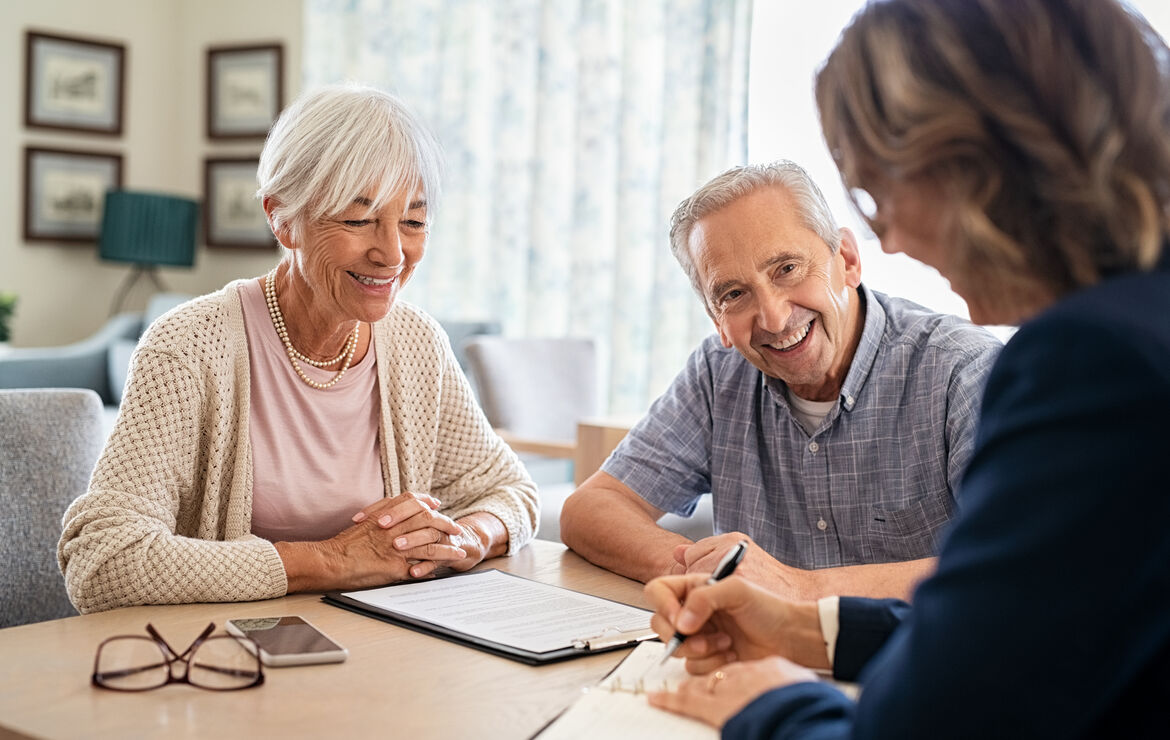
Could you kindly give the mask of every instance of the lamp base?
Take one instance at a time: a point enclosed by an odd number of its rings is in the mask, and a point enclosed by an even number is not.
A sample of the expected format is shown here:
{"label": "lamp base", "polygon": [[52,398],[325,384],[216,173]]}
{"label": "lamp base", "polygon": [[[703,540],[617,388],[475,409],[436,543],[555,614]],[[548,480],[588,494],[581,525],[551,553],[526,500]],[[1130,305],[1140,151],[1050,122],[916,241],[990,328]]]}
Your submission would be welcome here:
{"label": "lamp base", "polygon": [[111,316],[118,314],[121,310],[126,297],[130,291],[140,278],[146,277],[155,287],[158,293],[167,291],[159,276],[155,265],[147,264],[135,264],[133,269],[123,280],[112,304]]}

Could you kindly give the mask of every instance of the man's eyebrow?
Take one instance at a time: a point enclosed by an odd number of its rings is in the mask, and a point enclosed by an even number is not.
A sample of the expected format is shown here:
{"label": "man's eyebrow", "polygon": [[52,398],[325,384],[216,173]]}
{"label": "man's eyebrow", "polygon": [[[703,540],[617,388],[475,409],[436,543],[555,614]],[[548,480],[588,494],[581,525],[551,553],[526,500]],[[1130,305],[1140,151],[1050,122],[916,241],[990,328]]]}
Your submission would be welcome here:
{"label": "man's eyebrow", "polygon": [[[791,261],[800,261],[804,257],[799,253],[786,251],[772,256],[766,259],[757,269],[764,271],[778,264]],[[740,280],[732,278],[714,283],[709,289],[711,297],[717,298],[725,292],[739,284]]]}
{"label": "man's eyebrow", "polygon": [[354,198],[352,202],[354,204],[366,207],[369,207],[373,205],[373,201],[367,198],[359,196]]}
{"label": "man's eyebrow", "polygon": [[801,254],[794,252],[782,252],[767,259],[757,268],[762,271],[781,263],[792,261],[799,261],[803,258]]}
{"label": "man's eyebrow", "polygon": [[409,204],[407,211],[412,210],[423,209],[427,207],[427,201],[424,199],[417,200],[413,201]]}
{"label": "man's eyebrow", "polygon": [[739,281],[735,279],[728,279],[716,283],[710,287],[709,294],[713,299],[717,299],[726,291],[738,284]]}

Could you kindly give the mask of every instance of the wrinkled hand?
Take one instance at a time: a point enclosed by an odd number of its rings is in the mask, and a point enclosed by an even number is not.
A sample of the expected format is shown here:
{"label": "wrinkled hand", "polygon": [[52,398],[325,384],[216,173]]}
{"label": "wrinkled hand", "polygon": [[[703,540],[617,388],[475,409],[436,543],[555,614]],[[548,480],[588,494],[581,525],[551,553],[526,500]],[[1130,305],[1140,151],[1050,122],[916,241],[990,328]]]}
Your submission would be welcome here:
{"label": "wrinkled hand", "polygon": [[644,592],[655,612],[650,625],[665,642],[677,631],[688,636],[675,655],[687,659],[687,671],[694,674],[706,673],[731,662],[781,655],[814,668],[828,668],[829,664],[815,602],[802,603],[785,600],[742,578],[738,574],[713,584],[707,584],[707,574],[659,577],[646,585]]}
{"label": "wrinkled hand", "polygon": [[687,679],[673,692],[653,692],[648,695],[650,705],[697,719],[717,728],[721,727],[733,716],[762,694],[770,690],[795,683],[817,680],[815,674],[783,658],[774,657],[748,662],[732,663],[710,674]]}
{"label": "wrinkled hand", "polygon": [[438,510],[439,501],[428,494],[403,493],[397,497],[382,499],[364,508],[352,517],[355,524],[334,538],[346,546],[346,554],[351,557],[381,557],[396,574],[395,580],[424,577],[433,571],[435,562],[446,564],[457,563],[468,558],[468,552],[451,539],[464,535],[464,529]]}
{"label": "wrinkled hand", "polygon": [[370,519],[379,527],[386,531],[397,553],[409,561],[409,575],[414,578],[427,577],[443,566],[459,571],[466,571],[491,556],[503,554],[507,548],[507,531],[502,522],[492,515],[482,512],[474,513],[455,521],[438,511],[440,501],[429,494],[404,494],[422,503],[426,508],[415,512],[409,504],[404,504],[405,518],[392,511],[383,511],[387,507],[385,500],[372,505],[355,515],[354,522]]}
{"label": "wrinkled hand", "polygon": [[746,534],[732,532],[705,538],[690,545],[680,545],[675,549],[674,556],[678,570],[687,573],[712,573],[725,553],[741,540],[748,540],[749,547],[735,574],[761,586],[782,597],[796,601],[815,600],[819,594],[816,582],[816,571],[803,570],[782,564],[757,545]]}

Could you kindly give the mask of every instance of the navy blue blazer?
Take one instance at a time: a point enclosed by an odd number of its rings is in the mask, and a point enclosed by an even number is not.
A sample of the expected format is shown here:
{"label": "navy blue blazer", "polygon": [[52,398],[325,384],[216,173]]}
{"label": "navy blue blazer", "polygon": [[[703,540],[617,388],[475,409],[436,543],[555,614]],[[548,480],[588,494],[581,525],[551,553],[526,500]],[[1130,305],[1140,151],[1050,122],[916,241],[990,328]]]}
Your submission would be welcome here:
{"label": "navy blue blazer", "polygon": [[833,678],[845,681],[857,681],[863,669],[885,644],[893,633],[909,615],[911,606],[905,602],[895,599],[872,599],[852,597],[841,597],[839,601],[839,629],[834,651]]}
{"label": "navy blue blazer", "polygon": [[1116,277],[1067,297],[1022,327],[1004,348],[988,380],[975,450],[962,486],[963,509],[942,546],[937,573],[918,588],[910,615],[862,674],[863,693],[857,706],[827,685],[804,683],[764,693],[724,726],[724,738],[1161,738],[1170,737],[1170,400],[1170,252],[1166,253],[1160,271]]}

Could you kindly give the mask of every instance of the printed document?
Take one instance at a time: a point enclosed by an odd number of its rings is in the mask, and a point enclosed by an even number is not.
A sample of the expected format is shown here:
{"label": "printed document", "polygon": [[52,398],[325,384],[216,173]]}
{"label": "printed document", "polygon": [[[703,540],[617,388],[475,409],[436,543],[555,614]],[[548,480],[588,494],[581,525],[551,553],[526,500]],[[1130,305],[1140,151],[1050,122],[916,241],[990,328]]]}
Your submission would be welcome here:
{"label": "printed document", "polygon": [[651,612],[627,605],[494,570],[343,594],[348,598],[385,612],[406,617],[455,632],[477,640],[492,642],[536,653],[544,653],[571,647],[594,649],[607,641],[619,640],[623,642],[655,635],[649,627]]}

